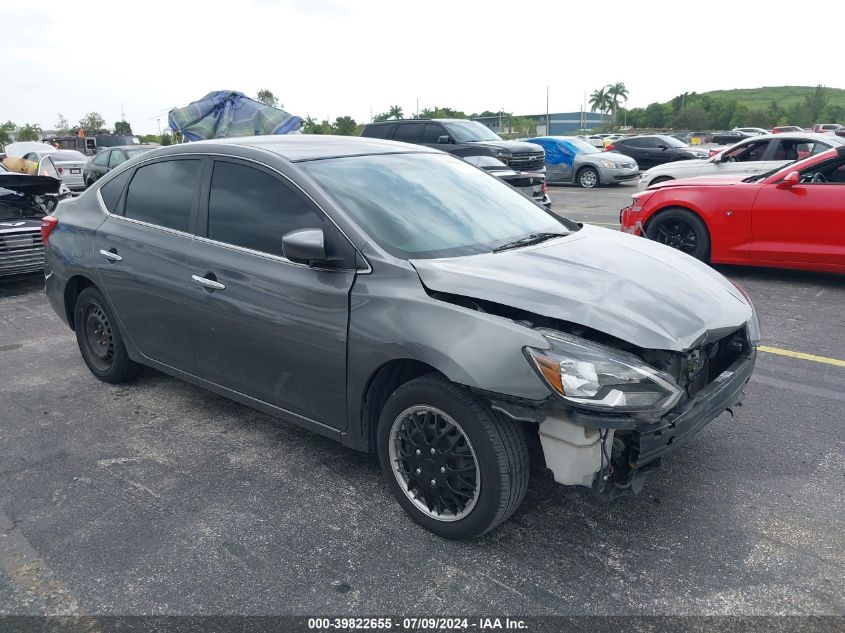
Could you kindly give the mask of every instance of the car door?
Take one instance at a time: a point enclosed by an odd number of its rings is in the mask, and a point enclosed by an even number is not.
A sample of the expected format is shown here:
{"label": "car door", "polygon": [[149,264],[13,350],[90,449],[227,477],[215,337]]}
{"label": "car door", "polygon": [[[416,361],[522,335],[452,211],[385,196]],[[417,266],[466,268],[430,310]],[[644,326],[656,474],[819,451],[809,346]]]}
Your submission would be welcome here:
{"label": "car door", "polygon": [[422,144],[423,141],[425,122],[400,122],[394,131],[393,140],[403,142],[415,144]]}
{"label": "car door", "polygon": [[753,260],[845,265],[845,156],[840,156],[801,171],[801,182],[789,188],[779,188],[777,183],[768,183],[762,186],[754,205],[752,217],[753,242],[751,251]]}
{"label": "car door", "polygon": [[719,160],[711,163],[714,167],[701,175],[717,175],[746,173],[751,174],[759,174],[782,165],[783,161],[775,163],[764,159],[772,156],[771,146],[778,142],[771,140],[761,140],[757,141],[748,141],[733,148],[720,155]]}
{"label": "car door", "polygon": [[549,139],[538,139],[530,142],[543,146],[545,154],[546,169],[547,181],[557,183],[566,182],[572,182],[573,178],[574,166],[576,159],[576,152],[574,146],[570,143],[566,141],[560,141]]}
{"label": "car door", "polygon": [[102,186],[96,193],[109,211],[107,218],[97,230],[94,241],[94,254],[103,288],[127,337],[143,355],[150,359],[187,372],[193,369],[191,333],[193,326],[185,311],[188,253],[193,242],[201,161],[199,157],[173,157],[146,164],[118,175]]}
{"label": "car door", "polygon": [[423,134],[422,144],[438,149],[443,149],[449,145],[439,142],[443,137],[450,138],[449,134],[445,128],[441,123],[432,121],[425,123]]}
{"label": "car door", "polygon": [[[355,254],[347,240],[315,205],[290,179],[264,166],[238,159],[217,159],[210,163],[202,198],[199,235],[191,254],[187,274],[189,279],[188,310],[192,323],[197,376],[322,425],[342,430],[346,424],[346,345],[350,290],[355,277]],[[291,230],[319,227],[325,231],[327,249],[346,252],[337,268],[319,269],[286,259],[282,251],[282,236]]]}

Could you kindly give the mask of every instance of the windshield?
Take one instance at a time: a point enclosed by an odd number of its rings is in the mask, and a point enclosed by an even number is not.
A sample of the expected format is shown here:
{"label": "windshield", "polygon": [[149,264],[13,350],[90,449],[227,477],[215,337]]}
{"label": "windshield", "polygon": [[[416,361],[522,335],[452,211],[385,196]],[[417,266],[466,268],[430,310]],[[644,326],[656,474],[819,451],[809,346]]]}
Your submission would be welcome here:
{"label": "windshield", "polygon": [[586,154],[601,153],[602,150],[581,139],[573,138],[571,139],[560,139],[560,142],[573,150],[575,154]]}
{"label": "windshield", "polygon": [[671,136],[658,136],[657,138],[661,141],[665,142],[669,147],[685,148],[689,146],[685,143]]}
{"label": "windshield", "polygon": [[496,248],[522,238],[541,233],[567,233],[579,229],[576,224],[556,217],[497,179],[450,155],[408,153],[337,158],[300,163],[301,167],[321,185],[336,202],[350,213],[356,223],[384,249],[396,257],[404,259],[449,257],[491,252]]}
{"label": "windshield", "polygon": [[479,122],[466,120],[468,121],[457,121],[443,122],[443,124],[458,143],[484,141],[496,141],[502,139],[488,128]]}

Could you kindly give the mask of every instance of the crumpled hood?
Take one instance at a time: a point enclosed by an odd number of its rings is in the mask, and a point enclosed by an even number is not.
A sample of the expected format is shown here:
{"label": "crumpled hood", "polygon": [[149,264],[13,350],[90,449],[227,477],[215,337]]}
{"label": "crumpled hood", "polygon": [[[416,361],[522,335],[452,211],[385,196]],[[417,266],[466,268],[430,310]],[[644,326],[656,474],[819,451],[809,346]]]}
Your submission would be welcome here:
{"label": "crumpled hood", "polygon": [[705,264],[672,248],[639,237],[587,225],[572,235],[530,247],[501,252],[453,258],[411,260],[422,282],[429,289],[493,302],[590,327],[643,348],[682,351],[695,347],[707,339],[724,335],[740,327],[751,318],[752,309],[740,292],[724,277]]}

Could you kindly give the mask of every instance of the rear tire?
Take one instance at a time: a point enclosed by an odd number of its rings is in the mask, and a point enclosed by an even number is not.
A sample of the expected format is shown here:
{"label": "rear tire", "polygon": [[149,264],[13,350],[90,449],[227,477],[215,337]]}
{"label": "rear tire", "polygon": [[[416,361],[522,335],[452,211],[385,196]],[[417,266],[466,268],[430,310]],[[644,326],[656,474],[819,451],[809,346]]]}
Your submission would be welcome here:
{"label": "rear tire", "polygon": [[582,188],[595,188],[601,185],[598,171],[591,167],[584,167],[576,174],[576,184]]}
{"label": "rear tire", "polygon": [[479,537],[502,523],[516,510],[526,494],[529,475],[529,459],[524,430],[519,423],[503,419],[472,393],[437,374],[428,374],[402,385],[388,399],[381,413],[377,436],[377,447],[384,478],[397,501],[416,523],[442,537],[454,539],[470,539]]}
{"label": "rear tire", "polygon": [[78,345],[84,361],[93,375],[106,383],[119,383],[127,381],[137,375],[140,366],[129,358],[113,313],[99,290],[93,287],[87,287],[80,292],[74,307],[74,326]]}
{"label": "rear tire", "polygon": [[691,211],[681,208],[671,208],[659,213],[646,224],[645,231],[646,237],[674,248],[705,262],[709,260],[711,240],[707,227],[700,217]]}

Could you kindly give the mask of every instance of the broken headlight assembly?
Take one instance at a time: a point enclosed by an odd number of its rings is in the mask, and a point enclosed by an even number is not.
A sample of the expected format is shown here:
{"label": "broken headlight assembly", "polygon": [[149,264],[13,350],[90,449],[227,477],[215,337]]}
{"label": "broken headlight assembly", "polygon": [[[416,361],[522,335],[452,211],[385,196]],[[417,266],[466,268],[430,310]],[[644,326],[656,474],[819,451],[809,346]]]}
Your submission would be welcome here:
{"label": "broken headlight assembly", "polygon": [[540,375],[550,388],[566,401],[580,408],[612,412],[637,412],[664,413],[676,405],[684,392],[672,377],[646,364],[637,356],[581,338],[555,331],[540,329],[540,333],[548,340],[550,347],[547,351],[526,346],[526,354]]}
{"label": "broken headlight assembly", "polygon": [[749,295],[742,285],[734,281],[730,282],[739,290],[751,308],[752,313],[750,318],[746,325],[748,342],[755,348],[759,345],[761,338],[761,329],[757,313],[753,303]]}

